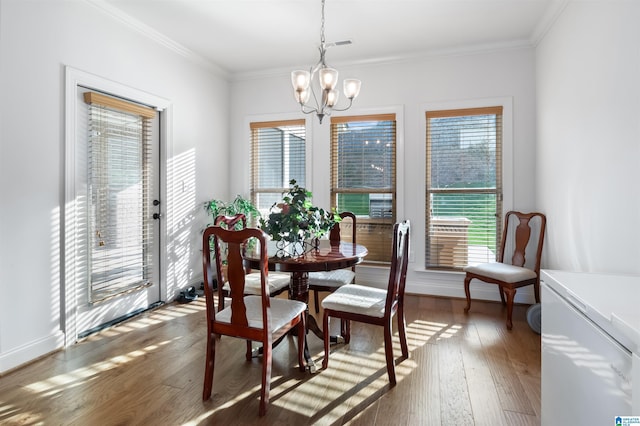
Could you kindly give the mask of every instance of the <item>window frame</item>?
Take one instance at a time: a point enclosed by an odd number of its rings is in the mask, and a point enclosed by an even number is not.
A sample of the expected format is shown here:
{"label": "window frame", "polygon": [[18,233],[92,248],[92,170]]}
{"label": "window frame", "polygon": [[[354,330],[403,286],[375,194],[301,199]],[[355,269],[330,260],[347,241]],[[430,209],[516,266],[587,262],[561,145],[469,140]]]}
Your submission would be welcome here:
{"label": "window frame", "polygon": [[[373,217],[362,218],[358,223],[358,228],[362,223],[387,225],[392,227],[399,215],[399,190],[402,184],[399,171],[399,159],[403,157],[401,132],[399,124],[399,114],[394,111],[387,112],[355,114],[331,117],[329,135],[330,167],[331,172],[329,188],[331,209],[337,208],[337,199],[339,194],[392,194],[391,209],[392,214],[390,218],[383,217],[379,218]],[[393,163],[392,187],[382,189],[374,188],[351,188],[345,189],[337,187],[337,179],[338,167],[333,163],[338,155],[335,151],[337,147],[333,129],[334,125],[347,122],[366,122],[369,121],[393,121],[394,143],[392,159]],[[369,255],[363,263],[367,264],[388,265],[391,261],[372,260]],[[363,234],[357,237],[358,243],[367,243],[363,239]],[[375,247],[369,245],[370,252]]]}
{"label": "window frame", "polygon": [[[257,152],[258,148],[255,137],[255,130],[291,126],[301,126],[304,130],[304,177],[307,182],[309,173],[309,141],[307,123],[304,118],[286,118],[284,119],[266,120],[256,119],[250,120],[248,125],[249,131],[249,145],[250,159],[249,164],[250,183],[249,188],[250,198],[253,204],[260,210],[258,203],[258,194],[275,194],[280,195],[289,189],[288,181],[283,183],[287,186],[279,187],[260,187],[258,184],[258,170],[255,164],[257,157]],[[260,212],[264,214],[265,210]]]}
{"label": "window frame", "polygon": [[[451,265],[441,264],[429,264],[430,246],[430,223],[432,219],[430,201],[430,194],[434,193],[485,194],[496,194],[496,200],[496,232],[494,236],[495,246],[495,255],[498,256],[499,245],[502,232],[502,222],[505,211],[511,208],[511,197],[504,194],[511,194],[512,170],[512,144],[511,105],[510,98],[494,102],[489,101],[483,106],[473,102],[455,106],[450,104],[431,107],[425,107],[423,118],[425,155],[425,178],[424,205],[425,211],[424,254],[423,259],[425,271],[461,271],[465,265],[455,265],[455,254]],[[463,190],[457,189],[448,190],[444,189],[432,189],[430,183],[431,179],[429,137],[429,118],[477,116],[495,114],[500,116],[499,142],[497,141],[499,151],[496,155],[496,189],[483,188]],[[457,228],[456,232],[460,232],[460,224],[452,222],[444,224],[442,228]]]}

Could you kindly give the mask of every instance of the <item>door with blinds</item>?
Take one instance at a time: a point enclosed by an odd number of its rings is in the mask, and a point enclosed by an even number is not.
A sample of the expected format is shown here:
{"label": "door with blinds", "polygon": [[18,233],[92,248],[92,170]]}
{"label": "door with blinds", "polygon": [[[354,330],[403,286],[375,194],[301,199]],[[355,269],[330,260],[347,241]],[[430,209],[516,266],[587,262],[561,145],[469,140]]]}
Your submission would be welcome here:
{"label": "door with blinds", "polygon": [[159,268],[159,225],[160,217],[159,180],[159,118],[156,109],[108,94],[100,93],[78,86],[77,95],[78,116],[77,125],[76,159],[85,163],[80,166],[77,217],[80,222],[78,237],[83,240],[77,247],[83,247],[84,256],[79,256],[76,298],[77,314],[77,331],[79,337],[150,307],[160,301]]}

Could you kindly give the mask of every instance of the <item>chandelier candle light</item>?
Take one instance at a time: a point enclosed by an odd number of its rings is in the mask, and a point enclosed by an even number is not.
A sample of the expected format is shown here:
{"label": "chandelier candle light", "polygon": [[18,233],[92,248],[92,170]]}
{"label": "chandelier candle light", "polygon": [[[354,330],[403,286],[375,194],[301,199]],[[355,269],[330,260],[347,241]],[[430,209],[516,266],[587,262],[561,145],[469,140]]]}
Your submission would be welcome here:
{"label": "chandelier candle light", "polygon": [[[350,108],[354,98],[358,96],[361,85],[361,81],[357,79],[345,79],[343,83],[344,94],[349,100],[349,104],[344,108],[336,108],[339,96],[339,91],[335,88],[338,81],[338,70],[328,67],[325,62],[326,51],[327,47],[344,44],[350,44],[350,41],[339,42],[329,45],[325,42],[324,25],[325,21],[324,12],[325,0],[322,0],[321,37],[321,43],[319,48],[320,54],[320,60],[310,71],[302,70],[296,70],[291,73],[291,79],[294,90],[294,95],[296,100],[301,106],[302,112],[306,114],[316,113],[321,125],[324,115],[331,115],[331,111],[344,111]],[[318,85],[317,89],[321,94],[320,98],[317,96],[313,81],[315,74],[318,75]],[[309,103],[312,94],[313,96],[313,104]]]}

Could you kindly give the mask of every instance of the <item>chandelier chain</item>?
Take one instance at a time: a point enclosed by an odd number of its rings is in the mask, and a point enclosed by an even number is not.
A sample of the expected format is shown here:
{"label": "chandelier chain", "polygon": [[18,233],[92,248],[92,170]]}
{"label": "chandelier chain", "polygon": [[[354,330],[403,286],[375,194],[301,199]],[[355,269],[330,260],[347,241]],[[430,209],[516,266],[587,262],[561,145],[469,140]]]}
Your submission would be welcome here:
{"label": "chandelier chain", "polygon": [[325,0],[322,0],[321,9],[321,49],[324,49],[325,43]]}

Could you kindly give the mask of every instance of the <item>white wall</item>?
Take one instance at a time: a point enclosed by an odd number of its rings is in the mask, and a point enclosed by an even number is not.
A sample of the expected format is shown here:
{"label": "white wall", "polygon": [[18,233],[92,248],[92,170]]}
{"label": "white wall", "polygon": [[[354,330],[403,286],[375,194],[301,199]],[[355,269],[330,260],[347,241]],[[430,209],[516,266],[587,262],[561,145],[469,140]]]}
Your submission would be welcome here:
{"label": "white wall", "polygon": [[[342,77],[355,76],[363,81],[362,89],[354,107],[345,114],[376,112],[398,112],[399,154],[397,166],[401,185],[398,192],[398,217],[412,220],[412,260],[408,282],[408,292],[464,297],[462,274],[424,272],[425,220],[425,132],[424,115],[427,105],[468,106],[475,103],[484,104],[487,100],[508,99],[513,107],[512,133],[513,151],[508,159],[513,161],[513,182],[504,208],[517,208],[525,211],[535,209],[535,62],[533,49],[514,50],[480,54],[418,59],[401,63],[353,67],[349,68],[331,62],[330,51],[327,60],[340,71]],[[254,120],[298,117],[302,116],[293,98],[289,74],[284,70],[279,74],[268,77],[248,79],[234,82],[231,91],[232,106],[230,120],[231,144],[230,163],[235,165],[230,174],[231,193],[247,193],[249,186],[249,122]],[[313,116],[308,142],[312,151],[311,180],[307,185],[314,194],[314,203],[329,207],[329,118],[321,127]],[[498,300],[496,287],[472,283],[471,291],[474,297]],[[385,270],[360,268],[357,274],[364,279],[382,282],[387,279]],[[525,298],[531,293],[528,289],[523,289],[518,300]]]}
{"label": "white wall", "polygon": [[640,214],[640,199],[638,185],[640,181],[640,24],[640,1],[609,1],[587,2],[572,1],[566,8],[537,48],[537,95],[538,137],[537,146],[538,166],[536,171],[538,192],[537,205],[549,215],[544,265],[549,268],[589,272],[640,273],[640,229],[637,225]]}
{"label": "white wall", "polygon": [[0,373],[60,346],[63,340],[60,332],[62,273],[61,229],[64,194],[64,66],[70,66],[170,100],[172,108],[167,162],[169,166],[167,186],[171,198],[165,200],[164,207],[174,212],[167,219],[168,236],[167,296],[170,300],[179,289],[195,280],[200,274],[199,237],[206,220],[201,204],[205,199],[227,197],[227,162],[218,160],[228,158],[228,82],[202,66],[171,51],[85,2],[79,1],[45,0],[34,1],[0,0],[0,312]]}
{"label": "white wall", "polygon": [[[172,217],[168,217],[168,297],[199,278],[199,231],[207,220],[200,206],[204,200],[249,193],[249,121],[301,116],[292,98],[288,72],[237,81],[230,86],[225,79],[141,35],[85,2],[56,0],[0,0],[0,373],[60,345],[61,249],[61,216],[64,187],[64,66],[69,65],[172,101],[168,187]],[[640,3],[629,1],[571,2],[537,48],[418,59],[402,63],[353,66],[334,63],[344,77],[352,75],[363,80],[362,92],[349,114],[388,111],[398,113],[401,152],[398,214],[413,221],[412,254],[409,288],[412,292],[463,297],[461,274],[421,272],[424,249],[424,109],[429,105],[452,105],[510,98],[512,106],[513,178],[506,208],[545,211],[549,220],[543,267],[602,272],[639,272],[638,230],[633,226],[640,210],[640,198],[635,196],[640,170],[640,26]],[[311,149],[310,187],[318,204],[328,205],[329,127],[309,118],[309,138]],[[496,299],[495,287],[472,285],[473,297]],[[362,268],[357,272],[366,279],[384,281],[386,272]],[[532,301],[530,289],[523,289],[520,300]]]}

